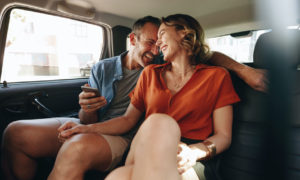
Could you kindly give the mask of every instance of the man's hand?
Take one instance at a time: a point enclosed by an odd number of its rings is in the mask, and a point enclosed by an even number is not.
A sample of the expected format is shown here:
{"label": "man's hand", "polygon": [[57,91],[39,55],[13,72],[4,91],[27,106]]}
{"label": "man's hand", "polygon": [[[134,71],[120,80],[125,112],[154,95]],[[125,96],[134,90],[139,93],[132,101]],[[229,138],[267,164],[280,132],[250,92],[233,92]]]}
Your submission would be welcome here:
{"label": "man's hand", "polygon": [[69,121],[65,123],[58,128],[58,132],[59,132],[58,138],[60,142],[63,142],[72,136],[76,134],[83,133],[89,132],[88,131],[88,127],[86,125],[78,124],[74,122],[70,121]]}
{"label": "man's hand", "polygon": [[[96,94],[92,92],[86,92],[82,91],[79,95],[79,103],[81,107],[82,110],[87,113],[96,111],[97,110],[101,108],[107,104],[105,97],[101,96],[100,97],[96,97]],[[88,86],[88,84],[85,84],[85,86]]]}
{"label": "man's hand", "polygon": [[246,82],[249,86],[258,91],[267,92],[268,88],[268,84],[269,82],[267,78],[267,70],[257,69],[251,67],[237,62],[228,56],[222,53],[218,52],[214,52],[209,60],[210,63],[217,66],[221,66],[227,69],[227,70],[235,72],[240,78]]}
{"label": "man's hand", "polygon": [[185,144],[184,143],[180,143],[178,146],[177,162],[179,174],[183,174],[185,172],[190,168],[195,165],[197,160],[197,156],[195,154],[192,149]]}
{"label": "man's hand", "polygon": [[258,91],[267,92],[268,88],[269,81],[268,80],[267,75],[267,71],[262,69],[257,69],[247,66],[245,66],[240,72],[240,76],[249,86]]}

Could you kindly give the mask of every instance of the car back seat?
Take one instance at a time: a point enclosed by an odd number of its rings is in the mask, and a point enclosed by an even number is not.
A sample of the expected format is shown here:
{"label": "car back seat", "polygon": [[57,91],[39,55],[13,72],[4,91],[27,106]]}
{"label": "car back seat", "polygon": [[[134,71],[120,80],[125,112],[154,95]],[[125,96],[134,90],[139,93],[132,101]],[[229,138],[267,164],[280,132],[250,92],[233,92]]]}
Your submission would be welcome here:
{"label": "car back seat", "polygon": [[[254,63],[250,66],[269,69],[270,79],[270,89],[269,93],[262,93],[254,90],[247,85],[235,75],[232,73],[232,78],[235,88],[241,99],[239,103],[234,106],[234,116],[232,144],[228,151],[224,152],[221,164],[221,171],[222,177],[226,180],[252,180],[269,179],[269,177],[274,177],[274,179],[300,179],[300,113],[299,109],[300,101],[300,71],[296,70],[299,62],[300,40],[300,30],[289,30],[282,32],[287,34],[284,41],[273,40],[279,37],[277,33],[271,32],[264,34],[259,38],[255,47],[254,56]],[[275,48],[276,43],[281,42],[285,47],[279,50]],[[277,105],[280,112],[276,112]],[[279,59],[277,63],[275,59]]]}

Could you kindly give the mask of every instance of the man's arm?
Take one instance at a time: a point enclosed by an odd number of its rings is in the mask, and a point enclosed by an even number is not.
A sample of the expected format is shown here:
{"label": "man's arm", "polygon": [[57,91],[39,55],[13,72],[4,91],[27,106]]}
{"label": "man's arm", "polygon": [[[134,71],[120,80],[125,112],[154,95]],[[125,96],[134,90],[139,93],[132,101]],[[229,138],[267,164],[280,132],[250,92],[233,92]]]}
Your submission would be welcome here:
{"label": "man's arm", "polygon": [[84,112],[83,108],[82,110],[81,108],[79,111],[78,117],[79,115],[80,123],[85,124],[89,124],[96,123],[98,119],[98,116],[97,111],[92,112],[88,113]]}
{"label": "man's arm", "polygon": [[252,67],[242,64],[237,62],[231,58],[219,52],[213,52],[213,54],[209,61],[212,64],[217,66],[221,66],[229,70],[234,72],[251,87],[256,90],[266,92],[267,90],[268,79],[267,78],[267,74],[266,70],[252,68]]}

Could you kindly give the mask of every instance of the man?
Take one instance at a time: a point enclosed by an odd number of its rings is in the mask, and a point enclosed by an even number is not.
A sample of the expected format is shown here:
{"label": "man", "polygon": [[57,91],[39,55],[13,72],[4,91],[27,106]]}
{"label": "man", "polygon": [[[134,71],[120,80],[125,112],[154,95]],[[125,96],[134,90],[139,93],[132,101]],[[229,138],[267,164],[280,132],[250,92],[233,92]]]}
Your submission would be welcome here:
{"label": "man", "polygon": [[[73,156],[72,154],[80,154],[79,158],[83,160],[81,163],[67,164],[73,171],[67,174],[69,179],[81,178],[87,169],[95,169],[101,171],[108,170],[115,167],[119,162],[131,139],[132,133],[125,136],[114,137],[97,134],[82,134],[73,137],[64,143],[58,141],[58,134],[57,129],[65,122],[70,120],[79,122],[79,119],[61,118],[49,118],[51,119],[31,120],[24,120],[11,123],[6,129],[4,133],[3,148],[4,165],[5,173],[8,177],[10,173],[18,179],[32,179],[36,172],[36,168],[37,164],[36,159],[42,157],[55,157],[59,151],[60,154],[69,147],[73,147],[74,152],[69,152],[67,156]],[[80,122],[86,124],[93,123],[121,115],[124,113],[129,103],[128,93],[133,89],[143,67],[149,64],[158,53],[158,49],[155,44],[157,37],[157,31],[160,24],[160,19],[149,16],[139,20],[134,24],[130,39],[132,46],[129,51],[115,57],[100,61],[93,69],[89,82],[90,86],[98,88],[102,97],[90,98],[95,94],[82,92],[79,96],[79,103],[81,107],[79,114]],[[84,166],[77,169],[77,167],[71,168],[77,165]]]}
{"label": "man", "polygon": [[[121,136],[110,136],[102,134],[90,133],[83,133],[77,134],[71,137],[65,137],[66,141],[63,143],[58,141],[58,134],[57,130],[66,120],[79,121],[78,119],[58,118],[50,118],[52,119],[32,120],[24,120],[11,123],[6,129],[4,133],[3,149],[4,161],[3,163],[7,177],[11,174],[19,179],[32,179],[35,175],[37,163],[36,159],[42,157],[53,157],[57,156],[54,169],[48,179],[83,179],[84,174],[87,170],[94,169],[101,171],[106,171],[112,169],[119,163],[124,152],[128,146],[134,133],[130,132]],[[129,51],[115,57],[100,61],[93,67],[89,81],[90,86],[98,88],[102,96],[95,98],[93,93],[82,92],[79,96],[79,103],[81,107],[79,114],[80,121],[83,125],[98,122],[103,122],[108,119],[123,115],[129,103],[128,93],[133,89],[143,67],[149,64],[158,53],[158,50],[155,44],[157,39],[157,33],[160,22],[157,18],[147,16],[137,21],[133,26],[133,32],[129,35],[131,47]],[[235,62],[227,57],[219,53],[214,53],[211,61],[217,65],[224,63],[226,67],[238,73],[239,77],[253,77],[251,76],[246,76],[247,72],[263,77],[263,73],[259,70],[253,69]],[[106,128],[108,132],[118,131],[120,127],[112,125]],[[250,84],[258,84],[249,79],[244,79]],[[240,71],[240,67],[244,67],[245,71]]]}

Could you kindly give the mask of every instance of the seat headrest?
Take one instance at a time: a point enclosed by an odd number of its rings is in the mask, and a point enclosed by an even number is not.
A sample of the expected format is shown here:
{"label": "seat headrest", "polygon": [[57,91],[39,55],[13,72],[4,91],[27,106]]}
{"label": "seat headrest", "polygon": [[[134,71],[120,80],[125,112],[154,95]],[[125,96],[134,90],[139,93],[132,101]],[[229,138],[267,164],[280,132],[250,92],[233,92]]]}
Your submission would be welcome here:
{"label": "seat headrest", "polygon": [[280,32],[274,32],[272,31],[261,35],[258,39],[255,46],[254,51],[253,58],[255,67],[260,68],[268,68],[270,62],[272,64],[272,60],[269,58],[273,56],[272,55],[276,56],[276,54],[281,53],[287,55],[292,56],[293,62],[289,62],[294,66],[295,65],[297,66],[300,62],[299,56],[300,52],[300,30],[293,30],[287,29],[289,30],[284,30]]}
{"label": "seat headrest", "polygon": [[123,26],[119,25],[112,27],[113,37],[114,55],[118,55],[126,51],[126,47],[127,37],[129,33],[130,35],[131,30],[130,28]]}

